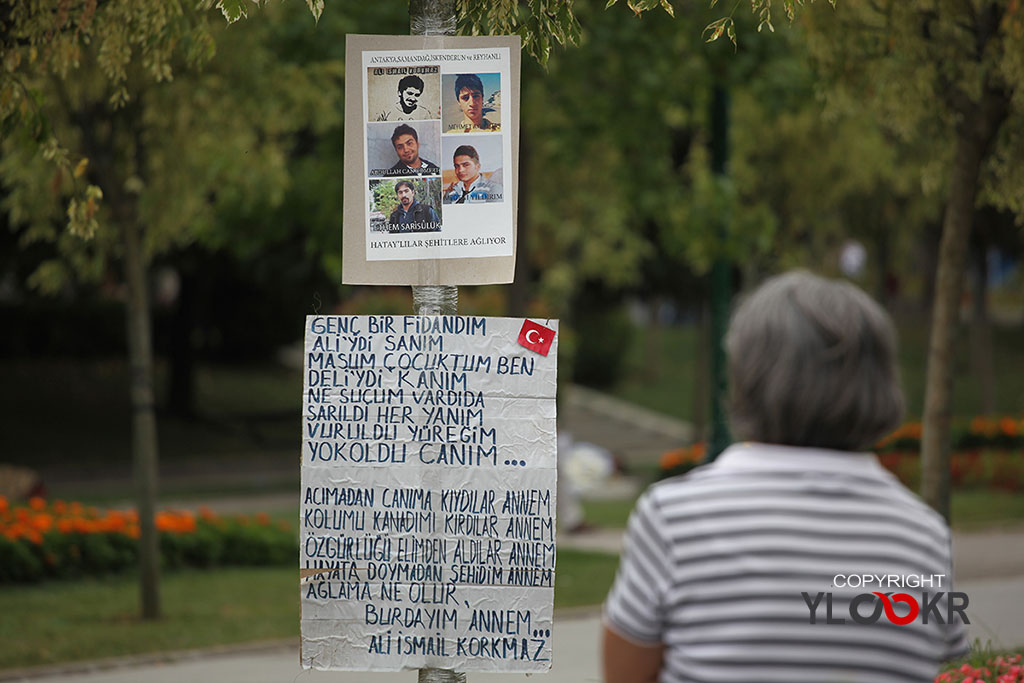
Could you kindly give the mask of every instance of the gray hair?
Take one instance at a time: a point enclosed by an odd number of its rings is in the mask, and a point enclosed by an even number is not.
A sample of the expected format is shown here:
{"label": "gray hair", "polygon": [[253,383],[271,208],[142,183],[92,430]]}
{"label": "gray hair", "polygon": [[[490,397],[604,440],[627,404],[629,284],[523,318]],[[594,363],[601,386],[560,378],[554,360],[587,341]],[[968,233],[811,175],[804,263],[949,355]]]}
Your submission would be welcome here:
{"label": "gray hair", "polygon": [[799,270],[770,278],[740,304],[733,315],[726,338],[730,392],[730,424],[735,435],[742,440],[849,451],[865,450],[900,424],[905,407],[896,364],[896,334],[889,315],[863,291],[848,282],[828,280]]}

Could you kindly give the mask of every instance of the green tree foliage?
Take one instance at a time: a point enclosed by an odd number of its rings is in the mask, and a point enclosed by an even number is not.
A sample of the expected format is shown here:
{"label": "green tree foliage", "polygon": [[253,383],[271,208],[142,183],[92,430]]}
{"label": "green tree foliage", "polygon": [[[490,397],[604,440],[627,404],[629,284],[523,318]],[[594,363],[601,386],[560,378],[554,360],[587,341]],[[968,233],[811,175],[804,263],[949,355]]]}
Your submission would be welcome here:
{"label": "green tree foliage", "polygon": [[873,114],[901,141],[920,135],[929,138],[927,165],[935,170],[946,198],[930,340],[924,420],[922,493],[927,501],[948,517],[949,432],[954,332],[957,324],[972,221],[979,206],[989,205],[1015,212],[1019,221],[1024,219],[1021,178],[1024,107],[1024,21],[1018,0],[943,0],[841,4],[833,19],[806,14],[812,50],[824,72],[833,77],[835,106]]}
{"label": "green tree foliage", "polygon": [[[862,137],[871,124],[845,120],[839,136],[821,117],[799,35],[757,36],[751,16],[737,16],[740,27],[751,35],[734,51],[730,44],[702,45],[699,37],[715,10],[676,12],[675,19],[661,12],[639,19],[596,10],[580,10],[586,29],[580,49],[553,55],[545,73],[529,69],[524,80],[523,117],[528,130],[527,173],[531,250],[548,300],[567,302],[583,283],[598,280],[611,289],[649,288],[652,278],[680,281],[679,272],[706,273],[716,258],[770,269],[782,260],[794,261],[806,242],[800,235],[819,230],[824,203],[842,199],[852,204],[857,193],[890,186],[892,154],[880,141],[865,149]],[[709,169],[709,101],[714,84],[728,84],[734,93],[732,179],[715,177]],[[850,233],[851,223],[830,207],[833,234]],[[843,159],[855,152],[864,163],[849,177],[844,174]],[[813,162],[823,148],[829,155],[830,175],[824,178]]]}
{"label": "green tree foliage", "polygon": [[[275,55],[266,24],[243,24],[227,30],[212,1],[187,6],[178,2],[154,3],[137,0],[85,1],[54,0],[0,5],[3,51],[0,75],[0,125],[3,131],[0,177],[8,191],[4,205],[13,226],[23,226],[22,243],[54,241],[61,256],[45,263],[32,278],[43,290],[55,290],[72,273],[93,278],[107,277],[124,282],[132,379],[133,454],[139,487],[141,594],[143,616],[153,618],[160,614],[157,574],[159,558],[153,521],[156,493],[157,452],[147,268],[153,255],[177,245],[216,238],[216,213],[233,205],[278,205],[287,182],[286,161],[299,131],[317,131],[338,123],[338,89],[324,86],[342,77],[341,61],[284,62]],[[225,56],[202,71],[214,54],[216,40],[221,40]],[[222,2],[216,5],[230,20],[236,8]]]}

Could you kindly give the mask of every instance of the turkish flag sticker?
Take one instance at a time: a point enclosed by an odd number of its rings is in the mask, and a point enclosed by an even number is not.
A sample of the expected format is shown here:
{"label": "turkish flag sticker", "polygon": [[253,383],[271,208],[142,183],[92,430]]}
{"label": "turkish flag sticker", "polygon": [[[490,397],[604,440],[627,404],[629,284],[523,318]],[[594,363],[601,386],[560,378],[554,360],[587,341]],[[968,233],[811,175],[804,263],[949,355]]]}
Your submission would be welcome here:
{"label": "turkish flag sticker", "polygon": [[547,356],[555,336],[555,331],[544,326],[527,319],[524,323],[518,337],[518,342],[521,346],[545,356]]}

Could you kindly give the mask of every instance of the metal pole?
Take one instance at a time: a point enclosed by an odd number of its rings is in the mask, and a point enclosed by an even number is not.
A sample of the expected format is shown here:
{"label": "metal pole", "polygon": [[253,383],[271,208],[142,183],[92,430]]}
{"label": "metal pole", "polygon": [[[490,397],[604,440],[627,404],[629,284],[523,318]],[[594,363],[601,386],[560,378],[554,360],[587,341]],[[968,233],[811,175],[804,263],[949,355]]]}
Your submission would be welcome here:
{"label": "metal pole", "polygon": [[[456,27],[456,0],[410,0],[409,6],[410,20],[410,31],[412,35],[455,35]],[[412,286],[413,305],[415,313],[421,315],[453,315],[457,313],[458,297],[457,286],[446,285]],[[427,668],[418,670],[418,683],[466,683],[466,674],[444,669]]]}
{"label": "metal pole", "polygon": [[[412,35],[455,35],[457,19],[456,14],[457,0],[410,0],[409,8],[410,20],[410,31]],[[458,291],[456,286],[437,286],[412,286],[414,310],[419,315],[453,315],[457,313]]]}
{"label": "metal pole", "polygon": [[[713,264],[711,276],[711,348],[712,374],[711,437],[706,459],[711,462],[728,446],[731,440],[726,420],[724,406],[727,392],[726,361],[724,338],[727,325],[729,304],[731,298],[730,275],[730,265],[720,255]],[[725,86],[715,85],[712,93],[711,112],[711,160],[712,172],[717,176],[723,177],[727,175],[729,114],[729,92]],[[720,216],[719,237],[724,240],[729,227],[727,216]]]}
{"label": "metal pole", "polygon": [[[457,21],[456,14],[457,0],[410,0],[409,6],[410,22],[410,31],[412,35],[455,35]],[[458,293],[456,286],[412,286],[414,310],[419,315],[453,315],[457,313]]]}

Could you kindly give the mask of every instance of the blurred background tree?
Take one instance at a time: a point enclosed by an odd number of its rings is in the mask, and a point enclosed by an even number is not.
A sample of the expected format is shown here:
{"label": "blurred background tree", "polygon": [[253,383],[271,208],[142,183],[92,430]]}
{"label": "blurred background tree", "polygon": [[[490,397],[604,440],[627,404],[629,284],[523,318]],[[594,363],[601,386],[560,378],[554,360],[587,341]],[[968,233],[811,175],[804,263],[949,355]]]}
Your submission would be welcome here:
{"label": "blurred background tree", "polygon": [[852,3],[841,5],[833,19],[805,14],[810,48],[819,68],[828,78],[828,96],[833,107],[871,117],[898,140],[923,143],[920,154],[926,165],[925,183],[936,183],[944,194],[941,240],[936,270],[928,358],[928,377],[924,413],[922,494],[927,502],[949,518],[949,468],[954,339],[958,323],[972,229],[978,210],[986,205],[1024,218],[1024,191],[1021,184],[1022,126],[1021,86],[1024,82],[1024,23],[1017,0],[980,0],[949,2]]}
{"label": "blurred background tree", "polygon": [[[156,535],[152,522],[157,484],[157,443],[148,272],[153,256],[199,243],[251,253],[282,237],[280,225],[262,233],[245,223],[220,220],[222,216],[258,214],[281,205],[289,181],[288,160],[302,135],[317,135],[338,124],[338,89],[324,86],[341,81],[343,63],[330,53],[293,61],[283,54],[285,32],[270,22],[226,26],[209,1],[195,6],[125,0],[101,3],[92,0],[77,5],[70,2],[3,4],[2,11],[4,59],[0,87],[0,124],[5,130],[0,175],[7,190],[3,205],[13,226],[22,227],[19,243],[51,242],[56,249],[29,275],[29,284],[48,294],[58,292],[75,277],[93,283],[106,279],[117,290],[123,283],[131,377],[133,455],[139,486],[142,614],[149,619],[159,616]],[[245,14],[243,2],[217,4],[230,23]],[[219,41],[223,51],[220,59],[212,60]],[[187,389],[176,400],[188,404]]]}

